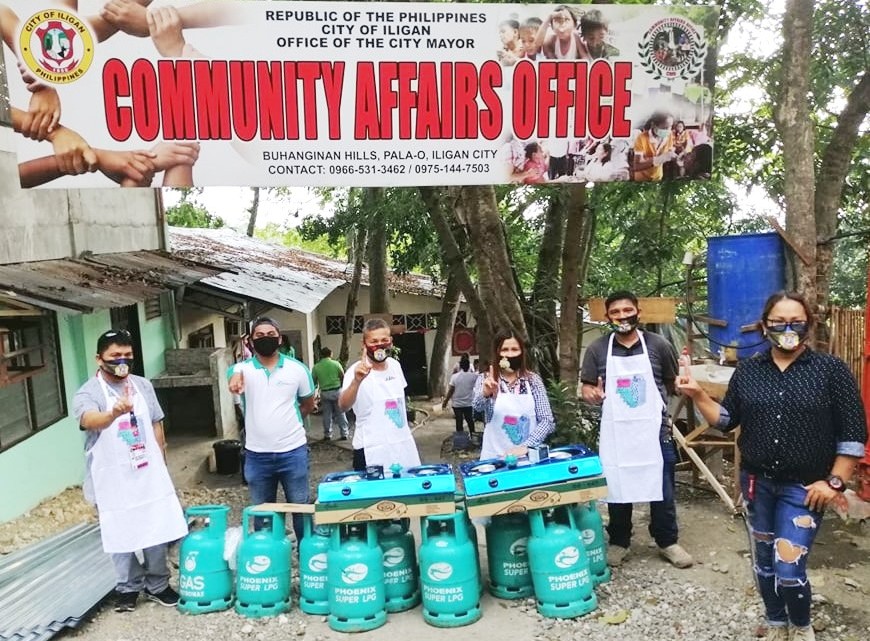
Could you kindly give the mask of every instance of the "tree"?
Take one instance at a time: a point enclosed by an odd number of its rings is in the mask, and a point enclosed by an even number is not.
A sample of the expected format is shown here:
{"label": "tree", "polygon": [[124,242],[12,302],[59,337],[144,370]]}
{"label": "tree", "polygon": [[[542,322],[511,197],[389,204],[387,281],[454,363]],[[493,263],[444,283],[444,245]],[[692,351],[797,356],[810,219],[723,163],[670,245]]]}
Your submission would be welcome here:
{"label": "tree", "polygon": [[219,228],[225,225],[224,221],[219,217],[213,215],[201,204],[195,198],[201,193],[201,189],[193,188],[180,188],[181,197],[178,203],[165,209],[167,223],[171,226],[195,228]]}
{"label": "tree", "polygon": [[259,209],[261,187],[251,187],[252,193],[252,205],[248,208],[249,218],[246,233],[248,237],[253,237]]}

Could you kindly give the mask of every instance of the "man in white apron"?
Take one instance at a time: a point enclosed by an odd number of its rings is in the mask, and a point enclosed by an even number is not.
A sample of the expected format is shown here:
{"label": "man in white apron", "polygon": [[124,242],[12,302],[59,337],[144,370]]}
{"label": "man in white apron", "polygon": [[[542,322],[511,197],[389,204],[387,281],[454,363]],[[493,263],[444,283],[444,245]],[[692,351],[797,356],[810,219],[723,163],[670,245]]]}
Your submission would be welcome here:
{"label": "man in white apron", "polygon": [[586,402],[602,405],[599,450],[608,488],[609,538],[608,563],[619,566],[629,554],[632,525],[632,503],[650,503],[650,532],[662,556],[676,567],[685,568],[693,564],[692,557],[679,545],[674,494],[676,451],[671,435],[665,400],[669,391],[673,391],[678,368],[676,350],[660,336],[637,329],[639,314],[637,299],[631,292],[621,291],[610,295],[605,301],[606,313],[614,332],[599,338],[587,347],[581,372],[582,394]]}
{"label": "man in white apron", "polygon": [[187,534],[187,525],[165,462],[165,441],[162,423],[163,414],[150,381],[128,373],[134,357],[131,336],[126,330],[111,330],[100,336],[97,343],[97,373],[78,390],[73,401],[75,415],[81,428],[87,432],[85,445],[86,459],[85,497],[97,506],[104,552],[111,554],[116,572],[116,612],[133,611],[141,591],[149,599],[163,606],[175,606],[179,596],[169,585],[170,574],[167,563],[167,547]]}
{"label": "man in white apron", "polygon": [[363,326],[363,347],[360,360],[349,366],[345,373],[339,399],[339,410],[344,411],[353,408],[356,419],[352,444],[354,448],[353,468],[362,471],[366,466],[381,465],[387,473],[393,464],[398,464],[404,469],[420,465],[420,457],[408,424],[405,402],[405,388],[407,384],[400,363],[389,355],[392,349],[392,339],[390,327],[380,318],[371,318]]}

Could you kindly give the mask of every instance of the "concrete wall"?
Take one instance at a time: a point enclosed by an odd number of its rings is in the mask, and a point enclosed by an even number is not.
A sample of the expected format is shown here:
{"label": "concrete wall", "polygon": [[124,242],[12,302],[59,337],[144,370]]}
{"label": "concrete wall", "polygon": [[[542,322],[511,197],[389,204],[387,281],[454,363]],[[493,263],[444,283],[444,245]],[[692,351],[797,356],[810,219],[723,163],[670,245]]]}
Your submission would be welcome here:
{"label": "concrete wall", "polygon": [[189,334],[210,324],[213,326],[214,340],[215,347],[221,347],[226,346],[226,339],[224,321],[224,317],[216,313],[186,305],[182,305],[180,315],[181,333],[179,346],[182,348],[189,348],[189,343],[188,338]]}
{"label": "concrete wall", "polygon": [[[55,259],[76,256],[87,250],[97,254],[162,248],[162,224],[158,220],[156,191],[147,189],[89,189],[85,190],[43,189],[22,190],[19,185],[16,156],[14,152],[17,134],[0,124],[0,259],[0,264]],[[46,143],[49,154],[52,147]]]}

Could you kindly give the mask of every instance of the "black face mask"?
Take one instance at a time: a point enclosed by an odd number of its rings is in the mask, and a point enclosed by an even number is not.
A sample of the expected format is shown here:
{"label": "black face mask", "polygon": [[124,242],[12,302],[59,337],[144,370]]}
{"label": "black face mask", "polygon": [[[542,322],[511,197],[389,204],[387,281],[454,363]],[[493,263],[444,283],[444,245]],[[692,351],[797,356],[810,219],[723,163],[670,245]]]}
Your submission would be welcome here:
{"label": "black face mask", "polygon": [[264,336],[252,340],[253,349],[256,353],[265,357],[270,357],[276,352],[280,343],[280,338],[272,336]]}
{"label": "black face mask", "polygon": [[133,359],[123,359],[109,360],[103,360],[102,363],[101,368],[108,373],[119,378],[124,378],[128,376]]}
{"label": "black face mask", "polygon": [[522,365],[523,360],[521,355],[518,356],[502,357],[499,362],[499,366],[503,369],[507,371],[519,371]]}

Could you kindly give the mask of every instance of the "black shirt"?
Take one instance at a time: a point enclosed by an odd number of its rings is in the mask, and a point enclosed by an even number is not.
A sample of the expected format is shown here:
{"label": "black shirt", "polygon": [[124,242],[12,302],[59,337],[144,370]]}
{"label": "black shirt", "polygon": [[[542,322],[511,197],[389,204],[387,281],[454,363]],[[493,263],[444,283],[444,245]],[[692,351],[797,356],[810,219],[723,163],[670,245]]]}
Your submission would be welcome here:
{"label": "black shirt", "polygon": [[761,474],[780,481],[810,483],[827,477],[838,453],[838,443],[864,444],[866,437],[865,415],[856,383],[845,363],[836,357],[807,349],[783,371],[779,371],[769,351],[744,360],[737,366],[721,405],[730,415],[724,429],[742,426],[738,442],[742,457],[742,467],[750,472]]}

